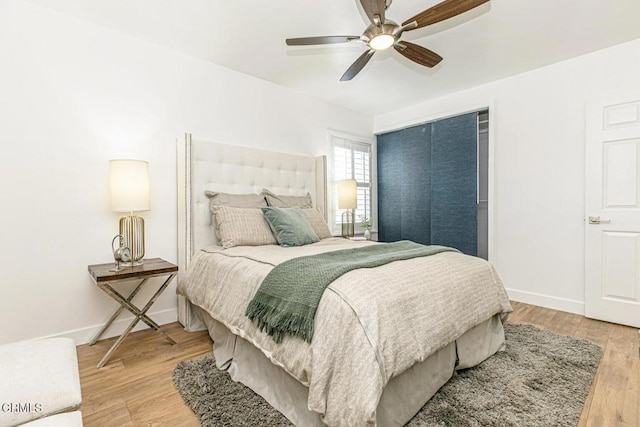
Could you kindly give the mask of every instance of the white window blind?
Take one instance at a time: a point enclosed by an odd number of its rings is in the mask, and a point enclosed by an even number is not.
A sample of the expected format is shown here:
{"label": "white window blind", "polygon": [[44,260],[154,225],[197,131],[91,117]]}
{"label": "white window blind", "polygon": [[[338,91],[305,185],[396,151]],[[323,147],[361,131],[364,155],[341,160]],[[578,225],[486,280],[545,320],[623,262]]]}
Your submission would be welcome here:
{"label": "white window blind", "polygon": [[[371,218],[371,145],[366,143],[351,140],[335,136],[332,136],[333,162],[333,194],[337,195],[337,185],[336,181],[344,179],[355,179],[357,183],[357,207],[355,211],[355,223],[361,223],[363,217]],[[338,198],[335,195],[332,202],[334,215],[334,224],[337,225],[341,224],[342,218],[342,210],[338,210]]]}

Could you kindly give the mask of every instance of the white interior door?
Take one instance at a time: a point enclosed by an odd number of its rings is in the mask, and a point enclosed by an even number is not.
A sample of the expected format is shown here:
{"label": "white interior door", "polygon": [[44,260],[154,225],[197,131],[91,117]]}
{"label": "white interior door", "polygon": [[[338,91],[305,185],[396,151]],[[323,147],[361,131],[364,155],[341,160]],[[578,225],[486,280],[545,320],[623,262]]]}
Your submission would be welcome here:
{"label": "white interior door", "polygon": [[640,91],[626,93],[601,99],[590,104],[587,111],[586,148],[586,201],[585,238],[586,268],[585,315],[589,317],[632,326],[640,328]]}

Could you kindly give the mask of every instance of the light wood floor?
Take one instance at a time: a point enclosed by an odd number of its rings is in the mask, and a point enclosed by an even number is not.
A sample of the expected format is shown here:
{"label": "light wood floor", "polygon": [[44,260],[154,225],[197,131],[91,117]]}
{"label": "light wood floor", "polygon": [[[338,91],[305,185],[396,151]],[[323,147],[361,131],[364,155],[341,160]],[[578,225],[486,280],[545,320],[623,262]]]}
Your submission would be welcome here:
{"label": "light wood floor", "polygon": [[[83,345],[78,347],[78,351],[83,401],[81,408],[85,426],[199,426],[198,420],[184,403],[172,384],[172,371],[177,362],[200,357],[211,351],[212,344],[207,332],[190,333],[184,332],[178,323],[163,326],[163,330],[178,343],[172,347],[158,334],[150,330],[141,331],[130,335],[112,357],[106,366],[98,370],[96,365],[115,339],[101,341],[93,346]],[[640,356],[638,330],[631,328],[585,318],[581,316],[514,302],[510,322],[530,324],[562,334],[589,339],[604,349],[604,354],[581,416],[579,426],[640,426]]]}

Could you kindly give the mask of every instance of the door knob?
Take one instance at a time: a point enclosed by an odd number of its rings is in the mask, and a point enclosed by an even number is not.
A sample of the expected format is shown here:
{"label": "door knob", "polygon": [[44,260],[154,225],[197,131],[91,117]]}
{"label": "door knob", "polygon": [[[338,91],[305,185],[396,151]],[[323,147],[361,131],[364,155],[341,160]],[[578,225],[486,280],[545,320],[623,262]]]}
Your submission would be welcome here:
{"label": "door knob", "polygon": [[611,220],[606,219],[602,219],[598,216],[589,216],[588,219],[589,224],[597,225],[598,224],[607,223],[611,223]]}

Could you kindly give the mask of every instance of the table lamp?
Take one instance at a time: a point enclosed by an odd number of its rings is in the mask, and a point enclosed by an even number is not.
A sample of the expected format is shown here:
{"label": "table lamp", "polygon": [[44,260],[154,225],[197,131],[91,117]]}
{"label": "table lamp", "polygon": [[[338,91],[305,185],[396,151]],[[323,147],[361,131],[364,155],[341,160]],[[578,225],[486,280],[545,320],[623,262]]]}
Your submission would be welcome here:
{"label": "table lamp", "polygon": [[342,237],[354,237],[354,215],[353,211],[357,206],[357,183],[354,179],[337,180],[338,192],[338,209],[344,209],[342,216]]}
{"label": "table lamp", "polygon": [[130,262],[121,263],[122,267],[142,265],[145,252],[145,246],[144,221],[142,217],[135,215],[135,211],[150,211],[149,172],[148,162],[137,160],[109,160],[110,192],[110,200],[111,210],[118,212],[129,212],[127,216],[121,218],[119,222],[119,234],[123,236],[125,246],[129,247],[131,254]]}

